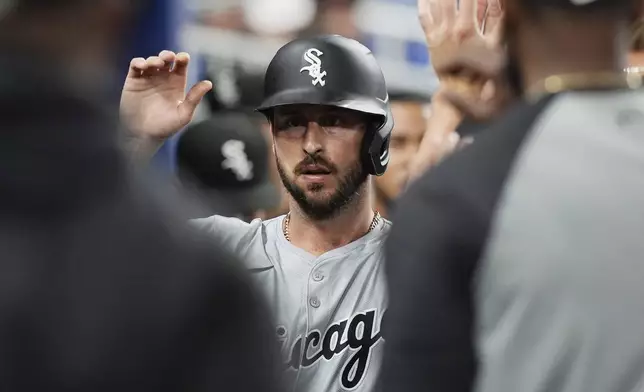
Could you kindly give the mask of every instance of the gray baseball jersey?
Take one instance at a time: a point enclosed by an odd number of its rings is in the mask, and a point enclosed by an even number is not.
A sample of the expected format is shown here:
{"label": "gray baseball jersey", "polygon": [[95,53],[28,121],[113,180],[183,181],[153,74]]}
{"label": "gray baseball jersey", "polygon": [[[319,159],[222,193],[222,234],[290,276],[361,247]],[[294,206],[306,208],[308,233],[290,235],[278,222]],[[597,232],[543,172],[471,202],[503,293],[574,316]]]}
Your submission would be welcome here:
{"label": "gray baseball jersey", "polygon": [[392,223],[383,219],[372,231],[357,241],[317,257],[291,244],[284,236],[282,228],[284,216],[265,221],[257,220],[247,223],[235,218],[216,216],[193,222],[209,232],[248,262],[248,269],[274,309],[276,338],[282,342],[286,381],[296,391],[307,392],[370,391],[374,390],[380,368],[383,349],[382,321],[387,305],[387,295],[384,264],[383,243]]}

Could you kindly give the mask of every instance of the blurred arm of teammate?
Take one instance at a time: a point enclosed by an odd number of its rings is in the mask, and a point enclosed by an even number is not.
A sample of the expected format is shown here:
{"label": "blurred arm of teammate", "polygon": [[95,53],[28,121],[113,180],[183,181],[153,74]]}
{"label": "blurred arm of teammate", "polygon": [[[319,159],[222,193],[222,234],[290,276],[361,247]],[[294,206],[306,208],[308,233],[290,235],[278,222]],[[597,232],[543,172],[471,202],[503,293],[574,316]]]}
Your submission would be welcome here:
{"label": "blurred arm of teammate", "polygon": [[[385,246],[387,280],[389,291],[389,302],[385,352],[381,381],[381,392],[407,391],[436,391],[471,392],[476,371],[476,359],[474,349],[474,322],[472,314],[472,276],[480,248],[479,220],[476,213],[472,213],[470,204],[462,199],[462,189],[452,186],[454,171],[445,170],[453,160],[449,161],[418,179],[398,202],[399,207],[393,217],[395,223]],[[474,182],[471,178],[462,181]]]}
{"label": "blurred arm of teammate", "polygon": [[473,58],[477,58],[482,50],[495,49],[500,52],[500,39],[503,13],[498,0],[461,0],[458,9],[455,0],[418,0],[418,12],[421,25],[424,31],[434,69],[441,83],[439,91],[435,93],[432,102],[432,115],[428,121],[427,130],[418,152],[411,165],[411,179],[414,180],[454,151],[458,147],[469,143],[469,140],[461,139],[457,130],[464,117],[470,117],[475,110],[478,115],[484,112],[478,108],[471,108],[472,101],[494,94],[495,90],[492,84],[488,82],[489,78],[482,78],[480,73],[472,73],[470,68],[462,67],[462,55],[475,50],[476,54]]}
{"label": "blurred arm of teammate", "polygon": [[177,53],[165,50],[156,55],[146,58],[135,58],[131,60],[130,67],[123,87],[120,104],[121,119],[127,129],[125,136],[126,145],[133,160],[141,164],[147,163],[166,140],[177,133],[191,121],[198,105],[207,92],[212,89],[212,83],[208,81],[201,81],[196,84],[186,93],[188,70],[190,56],[186,53]]}

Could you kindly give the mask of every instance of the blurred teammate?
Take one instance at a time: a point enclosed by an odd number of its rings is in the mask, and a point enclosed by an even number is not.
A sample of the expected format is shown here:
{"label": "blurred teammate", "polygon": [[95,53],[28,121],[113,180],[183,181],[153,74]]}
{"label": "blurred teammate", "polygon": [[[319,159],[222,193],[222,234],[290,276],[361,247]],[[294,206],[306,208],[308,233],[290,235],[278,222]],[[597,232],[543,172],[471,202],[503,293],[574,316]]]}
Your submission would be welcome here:
{"label": "blurred teammate", "polygon": [[258,391],[275,390],[274,367],[267,311],[261,306],[242,271],[232,264],[239,262],[186,228],[181,212],[168,213],[168,203],[141,186],[127,171],[116,146],[117,112],[111,113],[102,98],[113,67],[109,65],[123,39],[121,33],[138,3],[130,0],[52,1],[20,0],[0,3],[0,217],[0,389],[6,391]]}
{"label": "blurred teammate", "polygon": [[[204,200],[204,204],[212,206],[209,216],[228,207],[232,215],[249,222],[256,218],[262,217],[270,210],[276,207],[280,200],[280,194],[270,180],[268,170],[269,160],[269,148],[258,126],[244,114],[239,112],[216,113],[207,120],[188,127],[181,135],[177,147],[178,178],[184,187],[193,191]],[[222,198],[226,205],[222,206]]]}
{"label": "blurred teammate", "polygon": [[[195,222],[211,237],[227,244],[242,256],[274,308],[275,338],[282,342],[286,378],[295,391],[372,391],[378,376],[383,346],[382,321],[387,305],[382,246],[391,224],[374,211],[371,176],[383,174],[389,161],[389,143],[393,122],[382,72],[369,50],[355,41],[339,36],[321,36],[291,42],[279,50],[267,69],[264,101],[259,110],[268,117],[272,129],[273,147],[281,179],[289,194],[290,213],[265,221],[256,220],[249,224],[238,219],[216,216]],[[195,104],[212,86],[202,81],[184,95],[186,55],[164,51],[158,57],[133,59],[120,104],[123,114],[142,140],[154,141],[171,135],[188,122]],[[141,153],[153,151],[158,144],[148,143]]]}
{"label": "blurred teammate", "polygon": [[387,170],[384,175],[375,178],[374,183],[375,187],[376,207],[381,214],[386,217],[393,201],[397,198],[410,179],[411,162],[416,154],[425,132],[430,111],[430,97],[417,94],[404,94],[390,94],[391,108],[395,123],[395,131],[392,135],[390,143],[390,160]]}
{"label": "blurred teammate", "polygon": [[[622,71],[627,64],[631,22],[641,11],[640,0],[507,0],[503,27],[509,64],[516,70],[516,89],[523,97],[472,144],[423,176],[403,197],[387,247],[391,304],[384,375],[385,391],[545,391],[554,392],[599,391],[626,392],[641,390],[644,383],[644,291],[644,245],[640,234],[643,230],[644,168],[644,96],[641,78]],[[443,59],[441,72],[467,78],[473,89],[453,93],[453,97],[479,117],[502,112],[500,97],[481,99],[476,93],[476,83],[493,82],[497,87],[509,84],[501,48],[482,42],[470,42]],[[473,20],[472,8],[462,1],[459,16],[445,15],[458,25]]]}

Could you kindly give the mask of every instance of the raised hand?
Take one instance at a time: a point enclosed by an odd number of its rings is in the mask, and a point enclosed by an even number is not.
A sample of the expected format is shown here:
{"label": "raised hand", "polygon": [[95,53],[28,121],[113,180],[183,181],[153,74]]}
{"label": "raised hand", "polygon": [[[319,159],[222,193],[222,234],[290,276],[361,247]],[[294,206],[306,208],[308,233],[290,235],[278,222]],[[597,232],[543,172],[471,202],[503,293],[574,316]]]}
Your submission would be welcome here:
{"label": "raised hand", "polygon": [[431,61],[440,79],[452,78],[454,76],[443,72],[445,62],[449,62],[452,56],[473,46],[486,46],[493,47],[499,45],[503,14],[499,0],[460,0],[457,7],[457,0],[418,0],[418,10],[420,23],[424,31],[430,54]]}
{"label": "raised hand", "polygon": [[[441,82],[441,87],[434,95],[432,106],[432,115],[427,124],[427,130],[419,149],[411,164],[410,170],[412,180],[418,177],[461,146],[469,144],[470,140],[461,140],[456,131],[464,115],[483,120],[498,113],[507,96],[499,78],[505,57],[500,44],[502,20],[503,14],[498,0],[460,0],[457,8],[457,0],[418,0],[419,18],[425,34],[433,67]],[[485,63],[480,66],[476,63],[479,58]]]}
{"label": "raised hand", "polygon": [[161,141],[175,134],[190,122],[197,106],[206,93],[212,88],[212,83],[208,81],[202,81],[193,86],[186,95],[188,68],[190,58],[187,53],[176,54],[170,51],[162,51],[159,55],[146,58],[132,58],[121,96],[120,107],[121,118],[135,137],[152,139]]}

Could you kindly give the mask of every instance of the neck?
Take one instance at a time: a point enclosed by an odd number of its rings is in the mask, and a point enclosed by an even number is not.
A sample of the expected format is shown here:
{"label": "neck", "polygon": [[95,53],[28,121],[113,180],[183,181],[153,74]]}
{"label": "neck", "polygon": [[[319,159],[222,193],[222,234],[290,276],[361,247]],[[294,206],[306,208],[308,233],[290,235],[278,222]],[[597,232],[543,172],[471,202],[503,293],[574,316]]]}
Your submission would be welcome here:
{"label": "neck", "polygon": [[617,21],[611,22],[595,16],[586,16],[581,20],[571,19],[570,15],[559,13],[552,13],[541,19],[518,27],[513,42],[513,51],[520,60],[521,73],[524,88],[531,89],[549,76],[571,74],[609,72],[622,73],[627,64],[629,29],[626,21]]}
{"label": "neck", "polygon": [[364,236],[369,229],[374,217],[373,205],[370,201],[370,192],[361,192],[359,196],[354,200],[339,213],[331,218],[323,221],[313,220],[305,214],[294,200],[289,200],[290,206],[289,236],[292,243],[312,254],[319,255],[348,244]]}
{"label": "neck", "polygon": [[374,206],[376,211],[378,211],[383,218],[388,219],[388,215],[389,205],[391,201],[387,198],[383,192],[379,190],[377,186],[374,186],[373,199]]}

